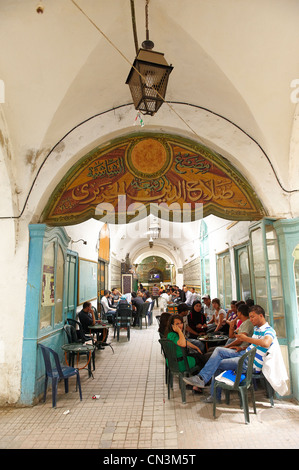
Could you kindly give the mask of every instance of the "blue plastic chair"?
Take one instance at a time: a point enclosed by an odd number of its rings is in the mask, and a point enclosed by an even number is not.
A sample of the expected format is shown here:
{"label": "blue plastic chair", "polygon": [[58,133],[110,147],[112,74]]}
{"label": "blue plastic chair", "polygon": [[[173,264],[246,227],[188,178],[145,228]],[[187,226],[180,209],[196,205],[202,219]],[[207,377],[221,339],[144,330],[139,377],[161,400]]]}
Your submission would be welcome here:
{"label": "blue plastic chair", "polygon": [[[59,380],[64,380],[65,388],[65,393],[68,393],[68,379],[72,376],[76,376],[77,380],[77,385],[79,390],[80,400],[82,400],[82,395],[80,379],[79,373],[78,369],[68,366],[61,365],[58,354],[53,350],[41,344],[37,345],[41,348],[46,369],[45,383],[44,394],[44,402],[46,401],[47,387],[49,376],[52,380],[52,406],[56,408],[57,388]],[[51,354],[54,359],[55,365],[57,367],[52,367]]]}

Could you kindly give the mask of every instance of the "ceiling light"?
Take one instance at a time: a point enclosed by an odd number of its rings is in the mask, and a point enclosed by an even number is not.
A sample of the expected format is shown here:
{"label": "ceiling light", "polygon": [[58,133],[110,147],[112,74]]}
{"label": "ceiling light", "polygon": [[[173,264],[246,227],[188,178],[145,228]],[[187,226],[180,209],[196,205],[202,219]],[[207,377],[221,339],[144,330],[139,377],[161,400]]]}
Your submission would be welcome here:
{"label": "ceiling light", "polygon": [[166,62],[163,53],[153,51],[154,43],[149,39],[148,22],[148,0],[146,0],[146,38],[138,52],[128,76],[126,82],[129,86],[135,109],[144,114],[154,115],[162,105],[164,101],[169,76],[173,67]]}

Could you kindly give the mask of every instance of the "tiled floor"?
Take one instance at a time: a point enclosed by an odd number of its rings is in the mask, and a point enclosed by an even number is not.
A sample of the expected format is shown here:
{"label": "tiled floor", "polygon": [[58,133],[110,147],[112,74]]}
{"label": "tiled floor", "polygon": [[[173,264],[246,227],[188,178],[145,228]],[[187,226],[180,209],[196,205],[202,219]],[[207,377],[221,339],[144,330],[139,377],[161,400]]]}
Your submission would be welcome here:
{"label": "tiled floor", "polygon": [[[122,330],[119,343],[112,336],[115,354],[108,348],[96,353],[96,368],[94,378],[90,378],[84,369],[80,374],[83,392],[82,403],[75,389],[75,382],[71,378],[69,395],[64,394],[63,382],[59,386],[57,409],[51,407],[51,393],[48,391],[47,402],[28,408],[0,408],[0,449],[165,449],[187,449],[252,448],[299,449],[299,408],[297,402],[285,400],[275,400],[275,405],[272,409],[263,391],[256,392],[257,406],[257,415],[253,414],[251,409],[249,426],[244,424],[244,416],[237,397],[232,399],[230,407],[218,405],[216,421],[212,416],[212,405],[203,403],[200,395],[192,395],[192,391],[187,391],[187,404],[182,404],[177,381],[174,379],[174,389],[170,400],[168,400],[164,376],[164,361],[158,341],[156,320],[150,328],[131,329],[131,341],[127,341],[126,332]],[[101,395],[99,399],[91,399],[94,394]]]}

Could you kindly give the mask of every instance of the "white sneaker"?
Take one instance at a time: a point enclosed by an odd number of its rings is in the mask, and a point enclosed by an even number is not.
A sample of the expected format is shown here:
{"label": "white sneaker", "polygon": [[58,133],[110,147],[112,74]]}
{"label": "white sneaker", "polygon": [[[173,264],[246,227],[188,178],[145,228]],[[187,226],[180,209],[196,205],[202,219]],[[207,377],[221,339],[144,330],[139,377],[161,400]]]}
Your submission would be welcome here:
{"label": "white sneaker", "polygon": [[201,388],[205,387],[205,382],[197,375],[189,377],[184,377],[183,379],[185,383]]}

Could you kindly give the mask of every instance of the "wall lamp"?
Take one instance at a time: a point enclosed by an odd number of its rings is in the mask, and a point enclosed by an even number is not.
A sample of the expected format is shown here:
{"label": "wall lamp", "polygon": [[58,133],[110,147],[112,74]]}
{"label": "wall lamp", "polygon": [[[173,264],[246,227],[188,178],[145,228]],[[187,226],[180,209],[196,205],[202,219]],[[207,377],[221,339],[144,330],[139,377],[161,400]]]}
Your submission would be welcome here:
{"label": "wall lamp", "polygon": [[87,245],[87,241],[83,239],[80,239],[76,241],[72,240],[71,239],[71,243],[77,243],[81,241],[82,241],[84,245]]}

